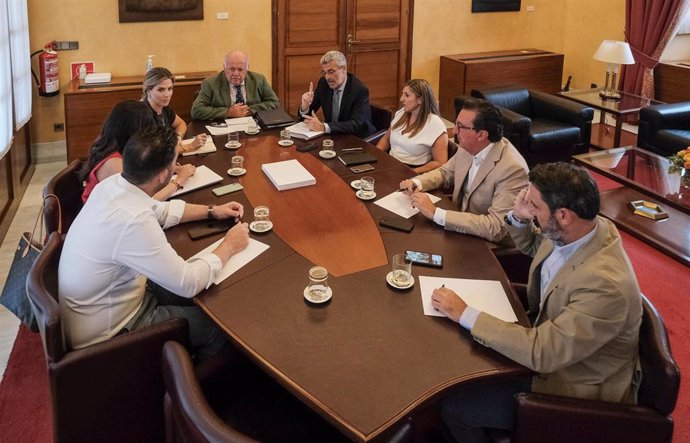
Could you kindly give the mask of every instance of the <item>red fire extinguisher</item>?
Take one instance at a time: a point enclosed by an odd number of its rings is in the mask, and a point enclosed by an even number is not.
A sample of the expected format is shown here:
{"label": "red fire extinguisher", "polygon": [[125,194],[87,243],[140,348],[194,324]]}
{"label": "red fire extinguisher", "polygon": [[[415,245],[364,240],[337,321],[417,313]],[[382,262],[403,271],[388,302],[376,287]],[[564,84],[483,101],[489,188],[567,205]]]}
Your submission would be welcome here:
{"label": "red fire extinguisher", "polygon": [[53,50],[51,45],[47,44],[39,56],[39,73],[40,77],[39,92],[39,96],[56,96],[59,92],[59,81],[58,58],[58,54]]}

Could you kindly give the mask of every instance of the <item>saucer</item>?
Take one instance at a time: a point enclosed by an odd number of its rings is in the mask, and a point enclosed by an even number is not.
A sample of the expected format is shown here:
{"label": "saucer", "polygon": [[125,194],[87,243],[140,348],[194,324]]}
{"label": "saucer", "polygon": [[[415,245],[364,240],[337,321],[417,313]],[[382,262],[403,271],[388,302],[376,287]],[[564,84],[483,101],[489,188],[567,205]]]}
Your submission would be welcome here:
{"label": "saucer", "polygon": [[336,152],[331,150],[332,151],[323,151],[323,150],[319,152],[319,156],[322,158],[327,159],[331,159],[335,157],[336,156]]}
{"label": "saucer", "polygon": [[360,189],[360,185],[361,183],[359,179],[355,179],[357,180],[353,180],[350,184],[351,187],[358,190]]}
{"label": "saucer", "polygon": [[327,288],[325,296],[323,299],[315,299],[310,296],[308,291],[309,287],[305,287],[303,293],[305,299],[311,303],[319,304],[324,303],[328,301],[332,298],[332,289],[329,287]]}
{"label": "saucer", "polygon": [[240,142],[228,142],[225,144],[225,148],[233,150],[233,149],[237,149],[242,146]]}
{"label": "saucer", "polygon": [[254,135],[259,134],[260,130],[257,128],[255,131],[245,130],[245,134],[250,135]]}
{"label": "saucer", "polygon": [[291,146],[295,143],[294,142],[293,140],[279,140],[278,143],[280,146],[287,147]]}
{"label": "saucer", "polygon": [[267,232],[271,230],[273,226],[272,222],[269,221],[266,227],[261,229],[257,228],[256,226],[256,222],[251,222],[249,225],[249,229],[254,232],[257,233],[262,233]]}
{"label": "saucer", "polygon": [[393,282],[393,271],[390,271],[386,276],[386,282],[392,287],[398,289],[407,289],[413,286],[414,284],[414,276],[413,278],[412,276],[410,281],[407,285],[401,286]]}
{"label": "saucer", "polygon": [[232,168],[227,171],[227,173],[231,176],[241,176],[245,174],[246,173],[246,169],[244,168]]}
{"label": "saucer", "polygon": [[371,196],[367,198],[363,197],[361,193],[362,193],[361,189],[355,193],[356,196],[362,200],[369,201],[367,200],[372,200],[377,197],[375,191]]}

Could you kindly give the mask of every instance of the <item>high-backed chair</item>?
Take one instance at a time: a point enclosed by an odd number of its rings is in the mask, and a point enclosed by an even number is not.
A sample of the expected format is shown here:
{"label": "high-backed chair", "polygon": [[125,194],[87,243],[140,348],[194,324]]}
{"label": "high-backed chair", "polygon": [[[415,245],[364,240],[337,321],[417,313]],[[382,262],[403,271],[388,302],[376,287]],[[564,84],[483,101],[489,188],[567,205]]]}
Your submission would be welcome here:
{"label": "high-backed chair", "polygon": [[[540,163],[559,161],[570,161],[572,155],[587,152],[590,144],[593,109],[558,96],[518,87],[508,87],[498,89],[472,90],[472,96],[484,99],[498,106],[503,116],[504,134],[522,154],[530,167]],[[456,106],[458,113],[461,107],[456,99]]]}
{"label": "high-backed chair", "polygon": [[228,367],[218,367],[216,373],[208,372],[199,380],[187,350],[176,342],[165,343],[162,355],[166,391],[165,398],[166,442],[171,443],[224,442],[243,443],[259,441],[265,442],[278,441],[306,441],[343,442],[348,441],[343,435],[300,402],[248,361],[228,360]]}
{"label": "high-backed chair", "polygon": [[532,393],[523,393],[516,396],[516,410],[515,427],[511,442],[516,443],[530,443],[551,442],[555,440],[561,443],[588,442],[586,441],[639,443],[671,442],[673,431],[673,422],[671,415],[675,407],[680,385],[680,371],[671,353],[665,326],[658,312],[647,298],[643,296],[643,313],[640,334],[639,352],[643,375],[639,391],[637,405],[578,399]]}
{"label": "high-backed chair", "polygon": [[640,109],[637,146],[663,156],[668,156],[690,146],[690,102],[656,105]]}
{"label": "high-backed chair", "polygon": [[164,386],[160,355],[164,342],[172,340],[187,344],[187,322],[183,319],[175,319],[115,337],[107,341],[77,350],[69,349],[64,340],[57,291],[59,258],[62,248],[62,236],[53,231],[27,277],[28,295],[37,320],[46,357],[52,401],[54,440],[58,442],[111,442],[162,441],[164,436],[163,396]]}
{"label": "high-backed chair", "polygon": [[[79,212],[83,206],[82,201],[83,186],[81,180],[79,180],[79,174],[84,162],[83,160],[75,160],[51,179],[46,185],[43,190],[44,202],[44,222],[47,234],[56,231],[62,220],[61,232],[66,233]],[[57,203],[53,198],[44,199],[49,194],[55,195],[59,200],[61,212],[61,218]]]}
{"label": "high-backed chair", "polygon": [[371,103],[370,104],[371,113],[372,119],[372,123],[375,128],[375,132],[364,140],[374,145],[383,136],[390,126],[393,114],[390,109]]}

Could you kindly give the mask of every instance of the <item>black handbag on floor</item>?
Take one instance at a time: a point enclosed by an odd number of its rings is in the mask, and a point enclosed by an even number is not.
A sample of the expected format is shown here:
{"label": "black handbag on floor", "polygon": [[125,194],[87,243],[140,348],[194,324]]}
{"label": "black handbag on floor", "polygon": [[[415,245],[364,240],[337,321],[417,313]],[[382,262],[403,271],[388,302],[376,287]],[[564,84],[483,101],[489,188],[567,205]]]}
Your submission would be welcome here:
{"label": "black handbag on floor", "polygon": [[[0,299],[0,303],[20,319],[22,323],[34,332],[38,331],[37,323],[27,295],[26,280],[31,267],[43,249],[43,227],[42,222],[43,208],[42,204],[32,232],[25,232],[20,239]],[[59,201],[55,195],[50,194],[44,198],[55,198],[58,203],[58,216],[61,221]],[[40,222],[39,237],[35,235]],[[58,227],[58,232],[62,231],[60,221]]]}

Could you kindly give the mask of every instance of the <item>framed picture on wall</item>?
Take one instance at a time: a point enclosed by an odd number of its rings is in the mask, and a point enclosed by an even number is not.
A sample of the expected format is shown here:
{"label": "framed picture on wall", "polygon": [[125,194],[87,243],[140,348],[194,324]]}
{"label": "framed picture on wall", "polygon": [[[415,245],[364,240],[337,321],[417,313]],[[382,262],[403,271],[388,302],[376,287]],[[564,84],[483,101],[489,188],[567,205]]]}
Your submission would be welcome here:
{"label": "framed picture on wall", "polygon": [[166,21],[189,20],[203,20],[203,0],[118,0],[119,4],[119,23],[136,22]]}
{"label": "framed picture on wall", "polygon": [[521,0],[472,0],[472,13],[481,12],[493,12],[516,11],[520,11],[521,4]]}

